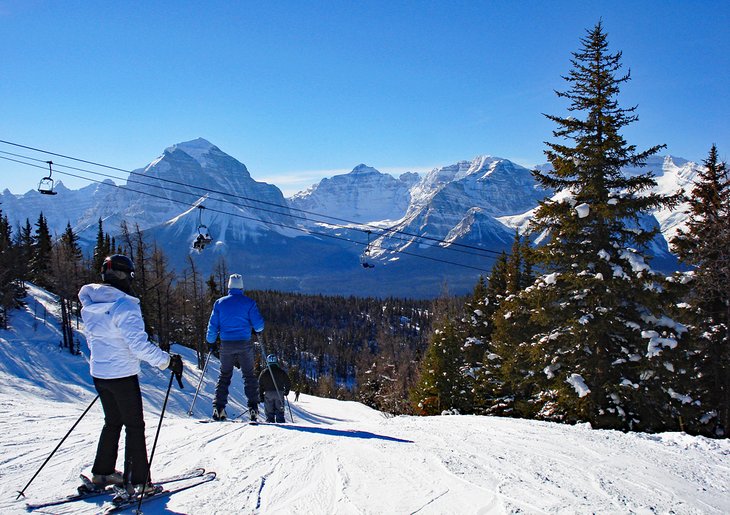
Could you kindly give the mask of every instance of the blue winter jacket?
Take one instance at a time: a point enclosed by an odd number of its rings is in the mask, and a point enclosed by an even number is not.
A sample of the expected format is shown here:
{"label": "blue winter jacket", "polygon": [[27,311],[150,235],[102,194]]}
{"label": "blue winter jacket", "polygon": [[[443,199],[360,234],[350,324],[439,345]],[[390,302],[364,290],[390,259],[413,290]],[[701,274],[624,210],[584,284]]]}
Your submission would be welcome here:
{"label": "blue winter jacket", "polygon": [[222,341],[248,341],[251,337],[251,331],[261,332],[264,328],[264,321],[254,300],[244,295],[242,289],[230,289],[228,295],[217,300],[214,305],[209,321],[206,338],[208,343],[214,343],[219,335]]}

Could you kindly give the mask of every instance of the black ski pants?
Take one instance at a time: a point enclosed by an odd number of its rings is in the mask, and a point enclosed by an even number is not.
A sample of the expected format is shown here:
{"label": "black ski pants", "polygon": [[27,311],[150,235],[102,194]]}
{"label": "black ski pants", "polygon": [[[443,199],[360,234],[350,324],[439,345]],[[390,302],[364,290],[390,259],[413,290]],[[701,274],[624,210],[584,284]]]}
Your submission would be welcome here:
{"label": "black ski pants", "polygon": [[134,485],[144,483],[147,476],[148,466],[145,438],[145,425],[143,417],[143,407],[138,375],[115,379],[102,379],[94,378],[94,384],[101,401],[105,417],[105,421],[98,444],[96,457],[92,470],[92,474],[107,475],[113,473],[115,469],[122,426],[125,426],[125,456],[123,473],[125,481]]}

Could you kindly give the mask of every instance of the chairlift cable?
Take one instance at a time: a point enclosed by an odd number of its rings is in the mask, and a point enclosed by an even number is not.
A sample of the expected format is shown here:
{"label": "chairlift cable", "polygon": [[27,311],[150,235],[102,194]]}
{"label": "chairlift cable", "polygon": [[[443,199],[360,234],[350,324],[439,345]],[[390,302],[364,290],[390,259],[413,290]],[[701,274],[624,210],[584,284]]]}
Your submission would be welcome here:
{"label": "chairlift cable", "polygon": [[[304,228],[271,221],[265,221],[258,218],[246,216],[238,213],[232,213],[219,210],[212,208],[206,208],[212,211],[221,214],[254,221],[268,225],[274,225],[294,230],[308,234],[323,237],[344,241],[362,246],[362,243],[352,239],[331,234],[323,233]],[[184,205],[190,207],[194,207],[185,202],[178,200],[168,198],[163,196],[118,185],[66,172],[56,171],[68,176],[127,191]],[[414,253],[400,249],[389,249],[388,252],[406,255],[419,258],[450,265],[474,270],[490,274],[490,270],[474,266],[424,255]],[[41,168],[40,166],[11,159],[0,156],[0,158],[34,167]],[[483,256],[488,258],[492,256]]]}
{"label": "chairlift cable", "polygon": [[[415,234],[390,228],[375,228],[384,235],[390,233],[396,240],[414,244],[418,241],[411,240],[406,237],[430,241],[449,246],[432,245],[428,246],[479,257],[493,257],[488,255],[461,250],[454,247],[463,247],[500,256],[503,252],[469,245],[446,241],[438,238]],[[292,214],[249,205],[236,203],[225,199],[214,199],[214,200],[230,204],[234,206],[248,208],[312,222],[311,219]],[[153,187],[170,192],[200,197],[200,193],[172,189],[159,185],[127,178],[126,182],[143,185],[147,187]],[[120,181],[125,179],[116,176],[66,165],[56,165],[61,167],[95,175],[116,179]],[[152,177],[153,181],[168,182],[185,186],[191,189],[197,189],[209,193],[219,193],[218,191],[190,185],[176,181]],[[220,193],[249,201],[272,205],[280,208],[284,207],[291,211],[304,211],[277,204],[253,199],[224,192]],[[93,182],[103,183],[104,182],[58,170],[57,173]],[[367,232],[372,232],[368,229],[331,224],[340,229]],[[38,162],[47,162],[41,160],[4,151],[0,151],[2,153]],[[25,162],[0,156],[0,158],[26,165],[31,165]],[[353,224],[369,227],[376,227],[371,225],[351,222]],[[149,179],[150,177],[143,174],[130,173],[130,175],[140,175]],[[174,200],[167,197],[159,197],[168,200]],[[327,217],[329,215],[318,215]]]}
{"label": "chairlift cable", "polygon": [[[369,227],[378,231],[384,236],[390,233],[394,233],[439,243],[445,243],[452,247],[456,246],[493,254],[499,256],[503,252],[456,242],[449,242],[436,238],[398,230],[393,227],[383,228],[368,224],[363,224],[350,220],[287,206],[287,210],[300,212],[322,218],[326,218],[353,225]],[[6,144],[67,159],[126,173],[148,177],[141,173],[65,155],[0,139],[0,143]],[[154,179],[160,181],[196,189],[210,193],[215,193],[257,203],[279,207],[283,207],[279,204],[255,199],[223,191],[194,186],[174,180],[155,177]],[[77,170],[104,176],[104,174],[87,170]],[[120,180],[125,180],[114,176],[107,176]],[[317,222],[328,223],[323,220],[313,220]],[[277,213],[287,217],[287,213]],[[305,217],[299,217],[308,220],[313,221]],[[356,230],[363,230],[358,228],[350,228]]]}

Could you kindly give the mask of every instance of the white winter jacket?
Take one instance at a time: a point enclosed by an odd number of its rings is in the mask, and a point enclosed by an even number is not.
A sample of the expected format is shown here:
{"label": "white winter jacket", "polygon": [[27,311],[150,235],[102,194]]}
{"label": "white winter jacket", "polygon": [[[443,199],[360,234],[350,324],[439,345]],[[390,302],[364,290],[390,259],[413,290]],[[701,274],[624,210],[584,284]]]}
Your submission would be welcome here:
{"label": "white winter jacket", "polygon": [[82,306],[81,315],[85,325],[91,354],[90,361],[91,377],[102,379],[113,379],[137,375],[140,371],[140,359],[164,370],[169,364],[170,356],[149,341],[144,325],[138,299],[126,294],[118,289],[106,284],[87,284],[80,289],[79,296]]}

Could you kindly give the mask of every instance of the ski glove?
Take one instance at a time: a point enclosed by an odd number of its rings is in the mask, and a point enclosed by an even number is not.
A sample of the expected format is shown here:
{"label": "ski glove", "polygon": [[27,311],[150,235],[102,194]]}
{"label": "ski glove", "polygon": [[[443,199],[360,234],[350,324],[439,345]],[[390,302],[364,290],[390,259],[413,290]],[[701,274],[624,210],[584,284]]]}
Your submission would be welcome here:
{"label": "ski glove", "polygon": [[217,347],[216,343],[217,342],[207,343],[209,352],[215,352],[215,351]]}
{"label": "ski glove", "polygon": [[183,362],[182,357],[178,354],[172,354],[170,357],[169,369],[170,369],[177,380],[181,388],[183,388],[182,379],[183,366]]}

